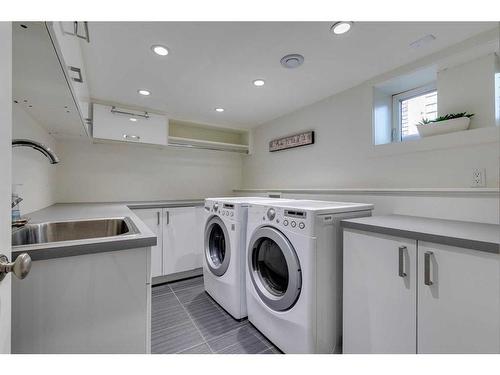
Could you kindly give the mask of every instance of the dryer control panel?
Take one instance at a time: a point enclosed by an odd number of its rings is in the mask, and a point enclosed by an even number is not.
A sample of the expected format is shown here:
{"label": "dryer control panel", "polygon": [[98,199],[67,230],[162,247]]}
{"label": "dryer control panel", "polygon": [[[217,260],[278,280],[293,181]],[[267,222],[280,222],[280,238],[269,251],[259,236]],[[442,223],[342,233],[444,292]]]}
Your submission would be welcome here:
{"label": "dryer control panel", "polygon": [[267,223],[272,224],[277,227],[281,227],[284,229],[290,230],[306,234],[310,226],[308,222],[308,216],[306,211],[300,210],[285,209],[280,207],[265,206],[255,205],[250,211],[253,215],[257,215],[262,223]]}

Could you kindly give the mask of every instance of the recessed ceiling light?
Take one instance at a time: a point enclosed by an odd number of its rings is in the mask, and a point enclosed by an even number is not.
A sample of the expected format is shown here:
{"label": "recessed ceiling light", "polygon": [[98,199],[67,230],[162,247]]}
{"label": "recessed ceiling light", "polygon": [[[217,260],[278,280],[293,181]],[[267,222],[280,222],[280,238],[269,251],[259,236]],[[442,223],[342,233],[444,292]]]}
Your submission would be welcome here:
{"label": "recessed ceiling light", "polygon": [[265,82],[265,81],[261,79],[256,79],[258,80],[254,80],[253,83],[255,86],[259,87],[264,86]]}
{"label": "recessed ceiling light", "polygon": [[135,118],[129,118],[129,120],[133,122],[137,122],[137,119]]}
{"label": "recessed ceiling light", "polygon": [[150,91],[149,91],[145,89],[139,89],[138,92],[140,95],[147,96],[149,96],[151,94]]}
{"label": "recessed ceiling light", "polygon": [[164,56],[168,55],[169,51],[168,50],[165,46],[159,45],[154,45],[150,48],[154,51],[153,52],[160,56]]}
{"label": "recessed ceiling light", "polygon": [[338,35],[346,33],[350,30],[352,26],[352,22],[341,21],[333,24],[330,29],[334,34]]}
{"label": "recessed ceiling light", "polygon": [[224,112],[224,108],[215,108],[215,111],[220,113],[223,112]]}
{"label": "recessed ceiling light", "polygon": [[303,64],[304,60],[303,56],[299,54],[291,54],[284,56],[280,61],[280,63],[286,68],[287,68],[291,69],[296,68]]}

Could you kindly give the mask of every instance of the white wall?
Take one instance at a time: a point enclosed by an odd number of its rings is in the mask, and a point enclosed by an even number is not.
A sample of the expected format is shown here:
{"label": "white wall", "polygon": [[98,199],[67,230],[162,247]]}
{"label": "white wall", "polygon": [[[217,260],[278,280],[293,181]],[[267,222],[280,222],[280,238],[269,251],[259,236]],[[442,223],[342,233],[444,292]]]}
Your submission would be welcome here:
{"label": "white wall", "polygon": [[[55,203],[56,171],[59,165],[53,165],[49,163],[48,159],[39,152],[30,148],[20,147],[12,150],[12,172],[13,184],[23,184],[19,189],[19,194],[23,199],[20,205],[22,215],[44,208]],[[40,142],[48,146],[57,152],[56,142],[54,138],[22,108],[22,104],[13,104],[13,138],[24,138]]]}
{"label": "white wall", "polygon": [[[248,188],[411,188],[426,187],[430,188],[471,187],[472,168],[486,168],[487,187],[499,187],[499,148],[498,137],[490,143],[464,145],[450,148],[439,148],[416,153],[412,147],[408,146],[410,152],[384,155],[376,151],[377,147],[395,146],[399,149],[407,147],[403,144],[376,146],[372,146],[372,87],[368,84],[363,84],[311,105],[259,127],[254,131],[254,153],[243,160],[243,187]],[[308,129],[315,130],[316,141],[314,145],[273,153],[268,152],[268,142],[273,138]]]}
{"label": "white wall", "polygon": [[131,144],[107,144],[65,140],[58,143],[58,151],[61,161],[57,177],[57,202],[86,202],[181,199],[201,198],[231,194],[233,188],[241,186],[242,174],[241,170],[242,164],[241,155],[227,152],[170,148],[160,148]]}

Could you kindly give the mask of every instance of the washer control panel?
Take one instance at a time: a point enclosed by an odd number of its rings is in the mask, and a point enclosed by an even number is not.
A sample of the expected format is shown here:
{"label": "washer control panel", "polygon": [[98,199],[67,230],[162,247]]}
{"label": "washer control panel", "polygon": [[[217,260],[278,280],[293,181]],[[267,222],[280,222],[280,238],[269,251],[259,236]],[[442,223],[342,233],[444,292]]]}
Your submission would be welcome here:
{"label": "washer control panel", "polygon": [[213,204],[205,206],[205,210],[210,213],[217,214],[223,217],[226,217],[231,218],[235,217],[235,210],[236,208],[234,204],[218,202],[214,202]]}
{"label": "washer control panel", "polygon": [[307,214],[305,211],[284,209],[279,207],[265,207],[263,211],[262,220],[263,222],[272,223],[277,226],[286,228],[290,230],[295,230],[299,232],[306,230],[307,226],[306,218]]}

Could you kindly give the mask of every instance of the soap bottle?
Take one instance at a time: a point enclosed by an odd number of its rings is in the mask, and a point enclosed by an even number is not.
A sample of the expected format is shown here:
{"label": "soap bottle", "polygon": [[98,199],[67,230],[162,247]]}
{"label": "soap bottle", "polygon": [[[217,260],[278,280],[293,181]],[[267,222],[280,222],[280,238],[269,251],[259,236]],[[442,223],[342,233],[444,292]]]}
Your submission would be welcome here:
{"label": "soap bottle", "polygon": [[[20,220],[21,216],[20,209],[20,203],[17,203],[12,209],[11,215],[12,217],[12,222],[14,222],[18,220]],[[12,189],[12,202],[16,202],[19,198],[19,191],[22,184],[13,184]]]}

